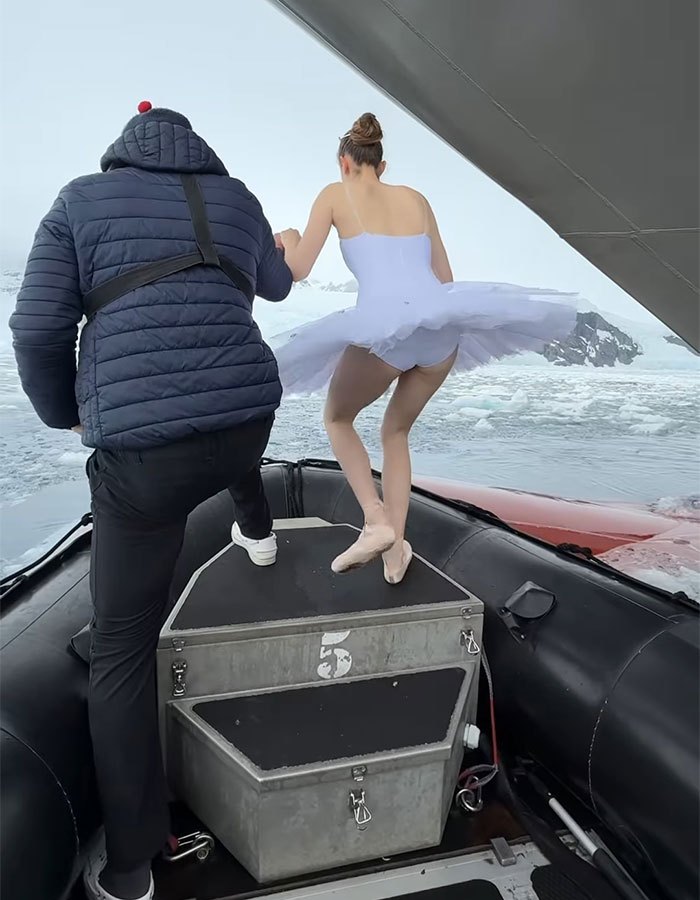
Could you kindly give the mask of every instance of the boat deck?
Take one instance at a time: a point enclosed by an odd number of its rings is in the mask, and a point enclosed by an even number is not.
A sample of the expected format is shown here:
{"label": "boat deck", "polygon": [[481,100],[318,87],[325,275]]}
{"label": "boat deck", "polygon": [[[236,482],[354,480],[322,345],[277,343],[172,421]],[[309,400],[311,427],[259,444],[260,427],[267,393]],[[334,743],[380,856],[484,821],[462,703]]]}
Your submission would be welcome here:
{"label": "boat deck", "polygon": [[[442,844],[438,847],[403,855],[387,860],[376,860],[346,868],[299,878],[280,884],[261,886],[255,880],[219,842],[207,861],[200,862],[193,858],[176,862],[157,861],[154,868],[157,900],[236,900],[279,895],[283,897],[290,892],[315,886],[318,891],[322,885],[370,875],[389,878],[391,874],[409,865],[463,857],[467,852],[489,847],[491,839],[501,837],[514,842],[527,839],[524,829],[498,800],[486,801],[482,812],[471,816],[455,809],[450,813]],[[207,829],[186,807],[176,803],[172,808],[173,830],[181,835]],[[485,892],[485,887],[472,894],[467,892],[468,884],[454,885],[454,889],[463,891],[453,895],[461,900],[499,900],[506,895]],[[69,900],[84,900],[83,888],[78,885]],[[448,893],[443,895],[429,895],[448,899],[452,896]],[[417,900],[421,897],[421,892],[415,895]]]}

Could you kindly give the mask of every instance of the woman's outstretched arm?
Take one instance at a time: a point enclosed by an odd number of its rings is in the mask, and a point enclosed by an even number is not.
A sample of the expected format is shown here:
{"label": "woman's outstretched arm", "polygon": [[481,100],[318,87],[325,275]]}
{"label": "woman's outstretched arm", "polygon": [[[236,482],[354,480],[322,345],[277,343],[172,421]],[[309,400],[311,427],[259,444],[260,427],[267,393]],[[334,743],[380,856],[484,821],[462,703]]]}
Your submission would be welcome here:
{"label": "woman's outstretched arm", "polygon": [[333,211],[332,196],[334,192],[335,185],[328,185],[318,196],[313,204],[306,228],[302,237],[294,228],[280,233],[280,240],[284,248],[285,256],[285,261],[290,269],[295,282],[305,279],[311,271],[328,237],[333,220]]}

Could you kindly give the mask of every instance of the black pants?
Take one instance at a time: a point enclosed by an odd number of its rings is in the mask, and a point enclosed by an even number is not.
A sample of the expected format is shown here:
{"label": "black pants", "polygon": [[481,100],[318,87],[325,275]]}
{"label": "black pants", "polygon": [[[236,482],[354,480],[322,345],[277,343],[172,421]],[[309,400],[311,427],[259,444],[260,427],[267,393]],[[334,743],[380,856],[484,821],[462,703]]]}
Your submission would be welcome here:
{"label": "black pants", "polygon": [[182,545],[187,516],[201,502],[227,488],[233,497],[236,519],[244,535],[259,540],[270,534],[272,522],[258,466],[267,444],[273,421],[271,417],[228,430],[194,437],[175,443],[140,451],[95,451],[88,463],[94,521],[92,539],[91,587],[94,609],[92,629],[89,704],[90,726],[110,864],[118,871],[145,864],[163,849],[169,833],[169,817],[157,717],[155,652],[176,560]]}

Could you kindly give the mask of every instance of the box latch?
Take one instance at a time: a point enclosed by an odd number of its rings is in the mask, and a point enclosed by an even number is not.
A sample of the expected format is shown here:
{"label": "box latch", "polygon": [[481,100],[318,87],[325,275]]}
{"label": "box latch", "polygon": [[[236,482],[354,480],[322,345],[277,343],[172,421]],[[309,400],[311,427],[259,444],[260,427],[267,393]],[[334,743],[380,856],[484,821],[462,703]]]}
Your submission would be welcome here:
{"label": "box latch", "polygon": [[[363,831],[366,829],[372,819],[372,815],[367,805],[366,796],[364,789],[349,790],[349,805],[355,821],[358,830]],[[351,772],[352,778],[359,783],[363,782],[367,770],[364,765],[352,767]]]}

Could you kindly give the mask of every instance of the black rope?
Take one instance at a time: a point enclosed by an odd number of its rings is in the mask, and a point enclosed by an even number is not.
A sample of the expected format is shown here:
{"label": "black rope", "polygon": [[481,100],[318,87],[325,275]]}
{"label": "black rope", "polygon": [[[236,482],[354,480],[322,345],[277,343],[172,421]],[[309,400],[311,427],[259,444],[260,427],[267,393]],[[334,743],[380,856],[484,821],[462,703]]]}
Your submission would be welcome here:
{"label": "black rope", "polygon": [[[638,587],[671,601],[700,615],[700,605],[682,591],[672,593],[628,575],[595,556],[590,549],[573,544],[561,544],[556,546],[526,534],[511,526],[494,513],[464,501],[447,498],[425,489],[413,486],[413,493],[474,517],[549,550],[555,550],[575,560],[583,565],[589,565],[602,570],[618,581]],[[302,472],[304,468],[341,471],[338,462],[311,458],[293,462],[266,457],[261,460],[262,465],[282,465],[289,472],[297,469],[298,478],[286,486],[290,510],[297,516],[304,513]],[[22,569],[0,579],[0,598],[15,588],[24,575],[42,564],[79,528],[92,522],[91,514],[86,514],[57,544],[35,561]],[[373,470],[374,476],[379,477],[379,473]]]}
{"label": "black rope", "polygon": [[595,557],[591,548],[581,546],[571,543],[561,543],[555,546],[557,550],[563,553],[582,557],[588,560],[594,559]]}
{"label": "black rope", "polygon": [[683,591],[671,593],[625,573],[595,555],[591,549],[570,543],[562,543],[554,547],[557,551],[571,558],[586,562],[597,568],[601,569],[618,580],[658,592],[663,593],[665,597],[696,611],[700,611],[700,606]]}
{"label": "black rope", "polygon": [[[448,498],[413,484],[412,491],[415,495],[424,497],[458,511],[464,512],[474,517],[527,540],[550,551],[557,551],[575,560],[581,565],[594,567],[605,572],[617,581],[643,589],[664,599],[672,601],[700,616],[700,605],[682,591],[673,593],[628,575],[595,556],[589,548],[580,548],[576,545],[562,544],[558,546],[527,534],[510,525],[494,513],[464,501]],[[333,471],[341,471],[338,462],[315,459],[304,459],[297,465]],[[373,470],[374,477],[379,477],[379,473]],[[568,548],[575,548],[576,552]]]}
{"label": "black rope", "polygon": [[71,528],[48,550],[38,558],[24,567],[0,579],[0,597],[3,597],[21,581],[25,580],[28,573],[40,566],[47,560],[77,531],[92,524],[92,513],[87,513]]}

